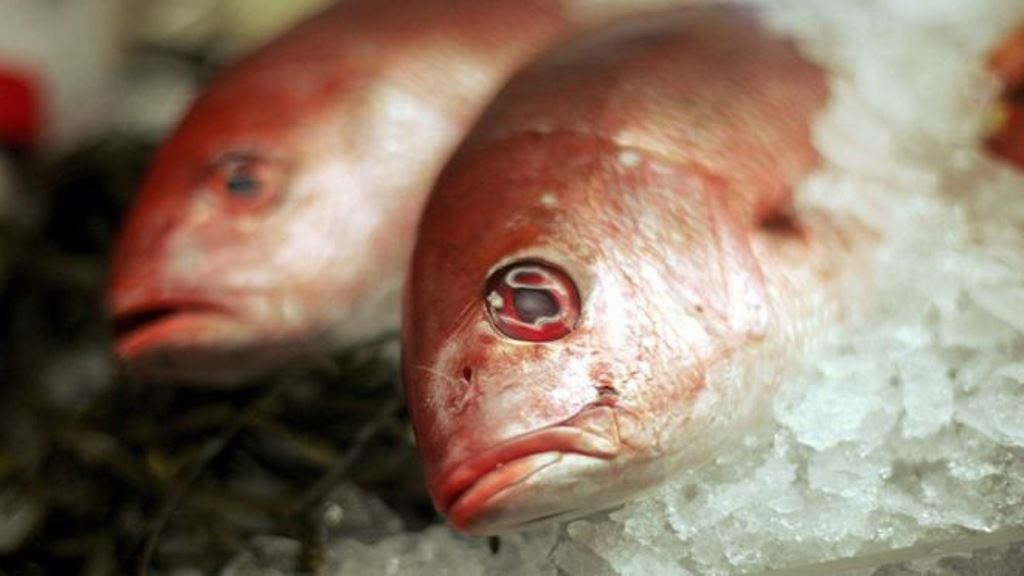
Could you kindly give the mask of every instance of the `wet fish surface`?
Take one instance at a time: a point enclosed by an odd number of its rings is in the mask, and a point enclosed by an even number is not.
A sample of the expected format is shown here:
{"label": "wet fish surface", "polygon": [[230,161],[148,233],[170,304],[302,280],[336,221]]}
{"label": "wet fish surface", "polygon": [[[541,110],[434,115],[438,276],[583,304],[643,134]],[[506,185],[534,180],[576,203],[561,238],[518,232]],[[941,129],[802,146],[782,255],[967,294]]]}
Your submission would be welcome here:
{"label": "wet fish surface", "polygon": [[760,419],[781,382],[816,331],[844,315],[847,279],[864,274],[855,255],[868,235],[861,227],[840,225],[822,211],[796,211],[792,191],[821,162],[812,141],[812,123],[829,98],[826,72],[803,56],[792,41],[765,29],[754,9],[717,4],[617,24],[554,49],[507,83],[443,172],[425,208],[408,281],[403,323],[403,373],[406,395],[429,488],[436,507],[457,529],[481,535],[513,532],[612,506],[658,484],[676,470],[708,460]]}

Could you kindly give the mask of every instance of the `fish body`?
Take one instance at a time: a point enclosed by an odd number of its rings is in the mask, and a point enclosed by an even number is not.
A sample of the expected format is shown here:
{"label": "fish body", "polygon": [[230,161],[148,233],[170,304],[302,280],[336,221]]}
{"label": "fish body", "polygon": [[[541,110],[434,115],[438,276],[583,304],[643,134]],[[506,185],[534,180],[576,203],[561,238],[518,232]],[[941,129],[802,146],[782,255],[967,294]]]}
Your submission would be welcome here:
{"label": "fish body", "polygon": [[829,98],[825,71],[803,57],[792,42],[765,30],[753,10],[716,4],[618,24],[559,46],[515,76],[496,98],[441,175],[424,212],[408,282],[403,323],[404,385],[430,492],[439,511],[461,530],[482,535],[515,531],[611,506],[657,484],[674,471],[707,460],[761,415],[810,332],[838,313],[843,263],[857,240],[825,220],[794,214],[791,190],[820,163],[811,136],[812,121]]}
{"label": "fish body", "polygon": [[991,54],[989,60],[989,68],[1003,84],[998,103],[995,125],[986,140],[986,148],[996,156],[1002,158],[1024,170],[1024,25],[1021,25],[1009,34]]}
{"label": "fish body", "polygon": [[354,0],[335,4],[228,69],[212,82],[159,152],[124,227],[113,261],[109,305],[115,328],[117,354],[134,374],[147,378],[218,383],[243,381],[303,356],[313,355],[397,328],[401,288],[420,211],[437,172],[492,95],[521,63],[571,31],[656,2],[577,4],[567,1],[509,2],[500,0]]}

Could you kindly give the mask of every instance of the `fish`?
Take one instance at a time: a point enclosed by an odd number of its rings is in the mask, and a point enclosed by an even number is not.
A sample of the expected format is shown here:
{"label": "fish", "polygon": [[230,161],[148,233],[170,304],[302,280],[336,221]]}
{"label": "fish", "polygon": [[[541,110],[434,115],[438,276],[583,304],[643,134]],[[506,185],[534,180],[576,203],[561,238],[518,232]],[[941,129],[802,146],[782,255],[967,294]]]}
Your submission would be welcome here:
{"label": "fish", "polygon": [[514,76],[493,101],[442,172],[425,207],[412,260],[403,309],[402,370],[405,394],[428,489],[436,508],[454,528],[469,534],[496,535],[532,529],[615,506],[659,485],[680,470],[702,464],[769,419],[765,413],[777,389],[824,327],[856,319],[859,311],[847,301],[870,275],[870,242],[877,234],[869,223],[843,222],[825,209],[797,206],[794,192],[822,163],[813,140],[813,123],[831,98],[827,71],[804,56],[793,40],[765,28],[763,14],[751,6],[715,4],[618,22],[555,47]]}
{"label": "fish", "polygon": [[219,74],[204,90],[170,138],[160,148],[129,213],[113,253],[107,301],[117,357],[135,378],[217,386],[243,383],[348,346],[397,331],[402,287],[421,209],[440,168],[488,101],[512,72],[545,47],[574,32],[631,13],[682,0],[611,2],[468,0],[350,0],[333,4]]}
{"label": "fish", "polygon": [[1009,33],[993,51],[988,60],[988,68],[1002,84],[998,100],[994,107],[993,121],[985,140],[985,147],[992,155],[1008,162],[1019,169],[1024,169],[1024,23]]}

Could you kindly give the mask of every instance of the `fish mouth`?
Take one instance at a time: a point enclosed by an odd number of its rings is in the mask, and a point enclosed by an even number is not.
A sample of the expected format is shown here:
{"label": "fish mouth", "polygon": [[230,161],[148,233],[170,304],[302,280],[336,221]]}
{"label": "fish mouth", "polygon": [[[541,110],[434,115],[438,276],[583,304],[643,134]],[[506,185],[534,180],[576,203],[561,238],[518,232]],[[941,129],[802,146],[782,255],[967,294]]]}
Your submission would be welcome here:
{"label": "fish mouth", "polygon": [[173,340],[178,340],[184,334],[194,333],[212,320],[225,319],[232,315],[226,307],[204,300],[189,298],[160,298],[132,304],[114,312],[112,320],[117,355],[123,359],[129,360]]}
{"label": "fish mouth", "polygon": [[493,512],[494,503],[501,496],[570,456],[596,463],[612,459],[619,454],[621,446],[613,408],[605,406],[587,407],[568,421],[510,439],[453,467],[449,472],[442,474],[443,479],[435,499],[438,509],[457,529],[471,533],[480,533],[521,529],[576,512],[574,508],[554,510],[548,508],[536,515],[517,518],[511,522],[484,525],[479,522],[483,515]]}

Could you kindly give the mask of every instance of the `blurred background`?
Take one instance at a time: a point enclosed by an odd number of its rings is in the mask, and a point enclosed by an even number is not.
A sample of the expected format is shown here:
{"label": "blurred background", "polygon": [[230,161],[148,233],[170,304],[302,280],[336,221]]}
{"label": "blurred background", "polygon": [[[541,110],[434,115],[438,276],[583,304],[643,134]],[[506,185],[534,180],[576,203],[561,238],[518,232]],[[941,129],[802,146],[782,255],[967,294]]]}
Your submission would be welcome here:
{"label": "blurred background", "polygon": [[[214,573],[245,549],[255,534],[274,534],[288,550],[290,572],[314,571],[322,559],[319,544],[332,535],[374,536],[420,526],[434,519],[412,453],[411,436],[398,403],[392,341],[340,354],[334,363],[243,390],[212,392],[141,385],[120,375],[113,360],[101,302],[108,252],[136,185],[158,143],[170,131],[208,77],[258,43],[320,7],[326,0],[6,0],[0,8],[0,443],[0,574]],[[361,495],[368,489],[401,515],[381,517]]]}
{"label": "blurred background", "polygon": [[[66,151],[83,141],[112,131],[159,136],[178,116],[207,72],[232,60],[261,41],[323,5],[326,0],[296,0],[288,3],[269,0],[50,0],[44,1],[10,0],[3,5],[3,29],[0,38],[0,61],[5,78],[18,78],[27,84],[38,110],[33,113],[38,144],[47,152]],[[4,93],[4,99],[20,97]]]}

